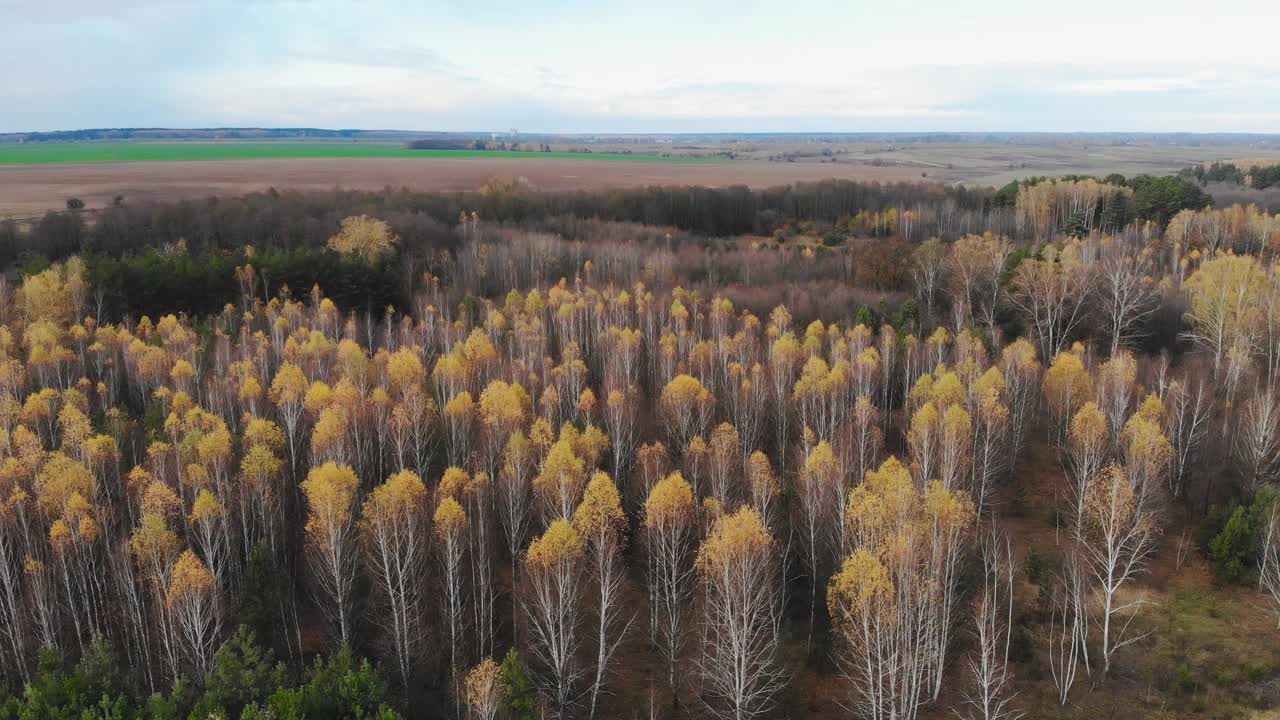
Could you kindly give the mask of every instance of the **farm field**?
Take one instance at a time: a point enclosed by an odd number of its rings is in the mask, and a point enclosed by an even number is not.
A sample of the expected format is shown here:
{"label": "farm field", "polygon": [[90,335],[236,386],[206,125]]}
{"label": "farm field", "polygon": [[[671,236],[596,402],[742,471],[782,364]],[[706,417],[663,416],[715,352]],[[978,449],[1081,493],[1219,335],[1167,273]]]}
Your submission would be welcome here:
{"label": "farm field", "polygon": [[[1081,174],[1166,175],[1193,164],[1243,157],[1280,160],[1280,151],[1240,145],[1198,146],[1048,142],[1041,144],[769,142],[703,142],[663,146],[605,143],[587,145],[567,139],[550,144],[553,152],[410,150],[391,142],[279,141],[189,141],[155,142],[119,141],[0,145],[0,217],[30,218],[64,206],[67,198],[79,197],[90,209],[110,204],[117,195],[133,201],[159,201],[276,189],[321,190],[334,188],[379,189],[389,185],[423,191],[471,191],[490,177],[522,178],[535,190],[587,190],[670,184],[720,186],[739,184],[757,188],[830,178],[888,182],[919,180],[997,187],[1017,178]],[[1234,196],[1223,199],[1272,205],[1273,197]]]}
{"label": "farm field", "polygon": [[674,184],[720,186],[736,184],[763,187],[836,177],[850,180],[907,181],[920,176],[910,168],[749,161],[701,162],[658,161],[640,162],[590,160],[592,156],[574,155],[568,159],[528,153],[509,158],[491,152],[485,156],[306,158],[88,163],[29,165],[0,165],[0,217],[27,218],[65,207],[66,198],[79,197],[90,208],[104,207],[118,194],[130,201],[153,201],[240,194],[268,189],[328,190],[335,187],[374,190],[389,186],[425,191],[472,191],[491,176],[524,178],[536,190],[578,190]]}
{"label": "farm field", "polygon": [[664,158],[654,155],[625,154],[620,152],[586,154],[567,152],[536,153],[528,152],[472,150],[422,150],[408,149],[401,144],[359,142],[264,142],[159,142],[155,143],[119,142],[55,143],[0,145],[0,165],[161,161],[321,158],[493,158],[586,159],[661,162],[715,162],[713,159],[688,157]]}

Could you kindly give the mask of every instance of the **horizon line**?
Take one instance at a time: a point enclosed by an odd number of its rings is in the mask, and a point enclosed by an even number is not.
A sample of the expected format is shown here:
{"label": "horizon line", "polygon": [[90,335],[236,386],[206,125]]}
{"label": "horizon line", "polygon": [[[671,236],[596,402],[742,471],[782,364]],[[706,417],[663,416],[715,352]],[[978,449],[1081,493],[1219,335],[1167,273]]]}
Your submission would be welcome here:
{"label": "horizon line", "polygon": [[512,132],[511,128],[503,130],[444,130],[385,128],[332,128],[309,126],[230,125],[226,126],[128,126],[35,130],[0,131],[0,136],[55,134],[66,133],[138,131],[215,132],[256,131],[313,131],[333,133],[415,133],[449,135],[506,135],[510,136],[537,135],[568,137],[610,136],[633,137],[708,136],[935,136],[958,135],[1037,135],[1152,136],[1228,136],[1270,138],[1280,139],[1280,132],[1208,131],[1175,130],[1165,131],[1137,130],[921,130],[858,130],[842,131],[820,130],[736,131],[554,131],[535,130]]}

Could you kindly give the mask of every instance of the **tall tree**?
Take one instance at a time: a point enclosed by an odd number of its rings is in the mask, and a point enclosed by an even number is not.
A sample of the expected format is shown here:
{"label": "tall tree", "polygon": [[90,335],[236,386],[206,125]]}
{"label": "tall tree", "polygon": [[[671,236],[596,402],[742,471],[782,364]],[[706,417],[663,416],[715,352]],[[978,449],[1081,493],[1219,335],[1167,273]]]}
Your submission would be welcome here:
{"label": "tall tree", "polygon": [[624,638],[632,620],[623,621],[623,594],[626,582],[622,552],[625,542],[626,517],[622,508],[621,499],[614,481],[604,472],[596,472],[587,486],[583,500],[574,515],[573,524],[584,541],[586,554],[590,560],[596,594],[595,610],[597,618],[595,675],[590,693],[589,717],[594,719],[600,696],[605,688],[610,660]]}
{"label": "tall tree", "polygon": [[1190,328],[1188,336],[1211,356],[1214,381],[1220,381],[1232,348],[1250,349],[1255,345],[1261,317],[1260,305],[1266,286],[1266,276],[1256,259],[1249,256],[1222,255],[1205,260],[1184,284],[1189,296],[1189,305],[1186,317]]}
{"label": "tall tree", "polygon": [[1088,299],[1094,287],[1093,274],[1080,241],[1073,241],[1060,249],[1050,244],[1038,256],[1024,260],[1017,269],[1009,298],[1012,305],[1022,313],[1025,322],[1038,342],[1042,357],[1053,357],[1066,348],[1085,319]]}
{"label": "tall tree", "polygon": [[349,643],[352,637],[355,572],[355,551],[356,497],[359,481],[351,467],[327,463],[311,470],[301,486],[308,504],[308,514],[305,530],[307,542],[307,555],[318,590],[323,599],[322,608],[335,627],[340,644]]}
{"label": "tall tree", "polygon": [[463,700],[461,671],[464,654],[464,633],[466,584],[464,560],[467,548],[466,537],[468,519],[465,511],[456,499],[449,495],[441,495],[433,518],[438,558],[441,566],[444,600],[440,606],[443,622],[447,629],[450,679],[453,686],[454,699],[460,713]]}
{"label": "tall tree", "polygon": [[973,602],[971,631],[974,643],[968,658],[969,673],[972,679],[972,689],[964,693],[966,710],[960,715],[968,720],[1016,720],[1024,714],[1010,705],[1015,693],[1011,692],[1014,679],[1009,665],[1016,569],[1011,540],[993,526],[984,536],[982,547],[982,583]]}
{"label": "tall tree", "polygon": [[420,477],[411,470],[402,470],[373,490],[365,500],[360,522],[365,552],[384,609],[377,615],[382,625],[403,684],[406,688],[424,638],[422,581],[429,545],[426,523],[427,491]]}
{"label": "tall tree", "polygon": [[687,604],[692,594],[692,546],[697,534],[694,496],[691,487],[678,470],[657,483],[650,492],[644,506],[644,533],[648,564],[647,580],[650,598],[651,635],[667,664],[669,687],[675,700],[677,691],[676,667],[686,641],[685,613]]}
{"label": "tall tree", "polygon": [[570,716],[577,684],[583,673],[576,660],[579,643],[579,627],[581,570],[579,566],[585,552],[582,538],[572,524],[563,519],[556,519],[542,536],[531,543],[525,558],[525,571],[528,581],[524,603],[530,622],[531,646],[545,677],[547,689],[554,703],[556,716],[562,720]]}
{"label": "tall tree", "polygon": [[777,656],[783,607],[777,548],[769,531],[755,511],[744,506],[735,513],[718,518],[698,552],[696,565],[703,582],[704,639],[700,668],[712,711],[719,717],[741,720],[765,716],[772,708],[777,693],[785,686],[787,675]]}
{"label": "tall tree", "polygon": [[1117,618],[1136,613],[1146,602],[1141,595],[1125,600],[1120,591],[1144,571],[1159,532],[1155,491],[1143,483],[1135,487],[1125,469],[1112,463],[1091,478],[1086,488],[1083,541],[1080,545],[1101,602],[1098,623],[1101,633],[1101,651],[1105,672],[1109,670],[1116,651],[1141,639],[1142,635],[1129,635],[1129,622],[1117,625]]}
{"label": "tall tree", "polygon": [[179,556],[172,570],[172,576],[166,600],[166,607],[173,617],[187,655],[198,679],[206,678],[213,666],[214,656],[219,644],[220,622],[216,597],[217,590],[213,576],[195,554],[188,550]]}

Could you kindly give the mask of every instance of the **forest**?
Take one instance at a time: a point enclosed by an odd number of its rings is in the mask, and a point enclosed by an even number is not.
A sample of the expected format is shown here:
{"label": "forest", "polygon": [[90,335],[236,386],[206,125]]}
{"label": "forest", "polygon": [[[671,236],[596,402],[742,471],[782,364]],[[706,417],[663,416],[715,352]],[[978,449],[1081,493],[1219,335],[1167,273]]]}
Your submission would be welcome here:
{"label": "forest", "polygon": [[929,184],[822,183],[767,189],[668,188],[544,194],[498,178],[473,193],[270,192],[171,204],[117,204],[92,214],[73,204],[30,225],[0,224],[0,432],[0,718],[733,718],[997,719],[1095,717],[1129,706],[1145,717],[1236,717],[1280,706],[1280,502],[1280,236],[1280,217],[1248,204],[1216,207],[1194,177],[1031,178],[997,190]]}

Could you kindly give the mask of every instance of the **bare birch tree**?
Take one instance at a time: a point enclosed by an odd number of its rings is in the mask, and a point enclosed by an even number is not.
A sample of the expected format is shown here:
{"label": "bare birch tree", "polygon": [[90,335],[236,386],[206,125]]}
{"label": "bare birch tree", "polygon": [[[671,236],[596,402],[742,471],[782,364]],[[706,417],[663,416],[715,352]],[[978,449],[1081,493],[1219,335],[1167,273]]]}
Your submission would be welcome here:
{"label": "bare birch tree", "polygon": [[775,696],[785,685],[787,675],[776,657],[783,606],[776,547],[773,538],[757,513],[745,506],[734,514],[719,517],[699,551],[697,563],[705,591],[703,602],[704,639],[700,668],[710,709],[717,717],[747,720],[765,715],[772,707]]}

